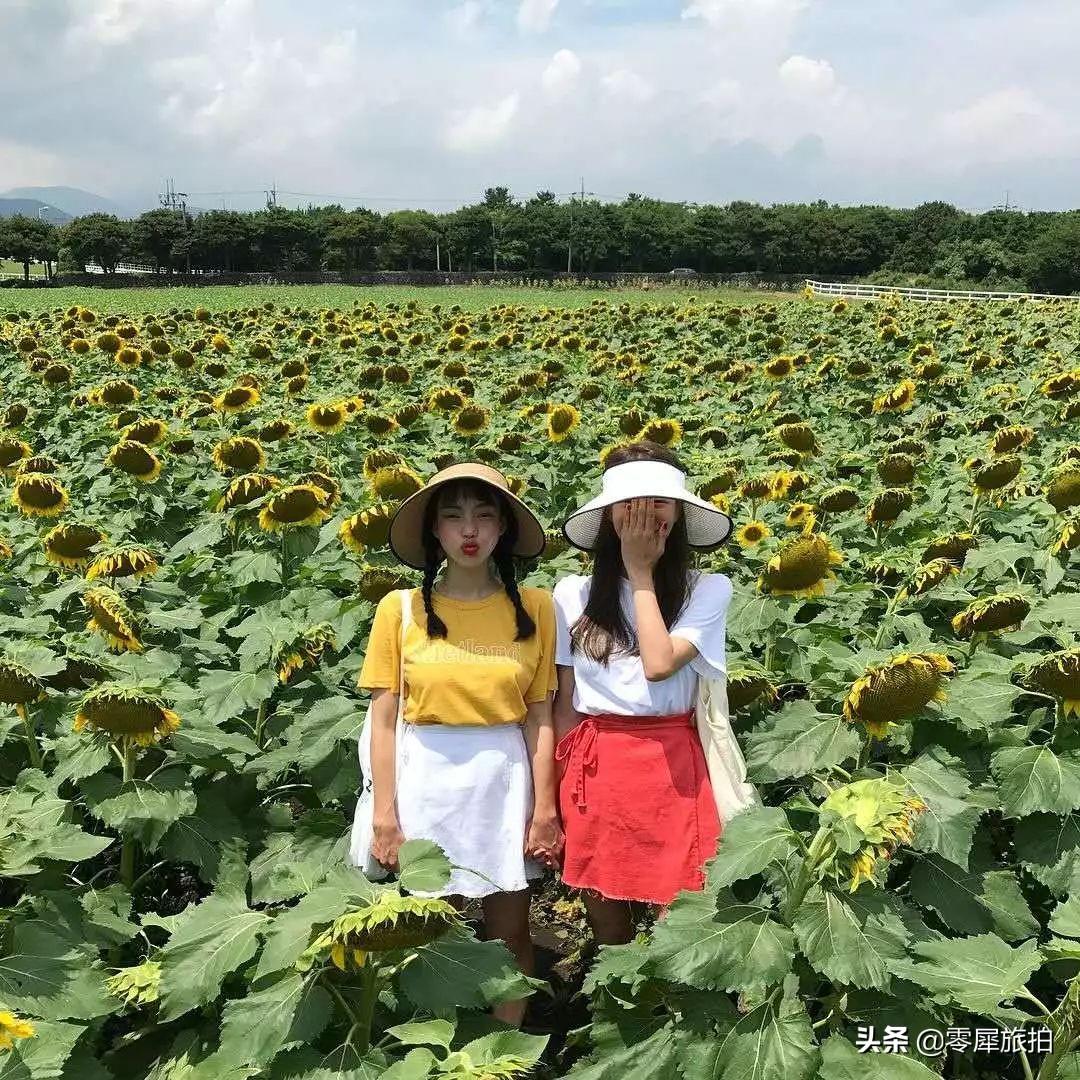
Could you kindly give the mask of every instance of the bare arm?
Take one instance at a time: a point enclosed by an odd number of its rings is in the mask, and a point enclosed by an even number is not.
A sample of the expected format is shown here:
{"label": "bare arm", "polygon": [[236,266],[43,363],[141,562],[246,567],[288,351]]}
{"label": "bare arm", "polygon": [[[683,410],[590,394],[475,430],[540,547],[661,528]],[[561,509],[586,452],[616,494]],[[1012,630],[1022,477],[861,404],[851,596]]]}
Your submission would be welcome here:
{"label": "bare arm", "polygon": [[639,649],[646,679],[650,681],[662,680],[676,673],[697,656],[699,651],[695,645],[680,637],[673,637],[669,634],[659,607],[650,570],[647,578],[643,575],[631,575]]}
{"label": "bare arm", "polygon": [[541,860],[550,866],[556,866],[563,843],[563,838],[557,811],[554,752],[555,741],[552,714],[552,699],[549,693],[542,702],[528,703],[524,732],[531,764],[533,783],[533,807],[526,835],[525,851],[527,855]]}
{"label": "bare arm", "polygon": [[396,810],[396,728],[399,695],[386,688],[372,690],[371,730],[371,758],[373,793],[373,832],[372,853],[379,863],[391,869],[396,865],[398,850],[404,841]]}
{"label": "bare arm", "polygon": [[580,723],[582,715],[573,708],[575,681],[573,666],[557,665],[558,686],[553,706],[554,735],[556,743]]}

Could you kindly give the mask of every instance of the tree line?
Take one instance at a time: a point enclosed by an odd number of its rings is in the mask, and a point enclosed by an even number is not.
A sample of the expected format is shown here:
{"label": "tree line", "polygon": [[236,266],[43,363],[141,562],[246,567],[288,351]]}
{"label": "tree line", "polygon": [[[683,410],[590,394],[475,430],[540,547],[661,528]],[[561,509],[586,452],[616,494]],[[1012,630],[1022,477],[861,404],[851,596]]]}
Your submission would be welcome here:
{"label": "tree line", "polygon": [[672,202],[631,194],[618,203],[579,198],[564,203],[545,190],[524,201],[514,200],[506,187],[492,187],[480,202],[448,212],[347,210],[338,205],[290,209],[275,207],[253,212],[156,209],[129,220],[95,212],[58,227],[26,216],[0,219],[0,256],[22,263],[27,277],[32,262],[45,263],[47,273],[80,271],[92,264],[111,274],[123,261],[149,266],[164,275],[185,272],[341,272],[345,275],[376,270],[490,270],[663,273],[678,267],[705,273],[757,272],[854,277],[919,284],[967,285],[1048,292],[1080,292],[1080,211],[966,213],[940,200],[905,209],[871,205],[846,207],[826,203],[761,205],[741,200],[724,205]]}

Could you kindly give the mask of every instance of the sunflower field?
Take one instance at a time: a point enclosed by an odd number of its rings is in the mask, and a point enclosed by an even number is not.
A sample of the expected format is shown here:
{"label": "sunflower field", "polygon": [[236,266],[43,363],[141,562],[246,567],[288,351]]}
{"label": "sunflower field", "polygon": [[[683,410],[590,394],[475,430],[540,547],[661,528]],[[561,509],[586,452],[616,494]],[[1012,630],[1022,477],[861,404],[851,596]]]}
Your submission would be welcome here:
{"label": "sunflower field", "polygon": [[[625,299],[613,293],[578,307],[502,302],[472,310],[417,298],[376,302],[317,309],[298,303],[97,312],[86,306],[0,314],[0,1078],[333,1080],[564,1076],[590,1080],[916,1080],[923,1077],[1080,1077],[1080,369],[1080,308],[1069,302],[943,305]],[[589,564],[560,537],[559,521],[595,491],[606,452],[640,438],[674,448],[693,488],[732,513],[736,536],[700,563],[734,579],[728,639],[731,717],[762,801],[728,824],[702,893],[685,893],[630,945],[601,948],[577,985],[584,1023],[556,1032],[510,1029],[490,1017],[493,1004],[552,990],[516,971],[509,951],[444,902],[416,896],[446,880],[449,865],[433,844],[409,842],[396,883],[374,885],[343,863],[359,778],[355,743],[366,700],[354,687],[375,605],[387,591],[419,582],[392,559],[385,542],[393,509],[435,470],[463,458],[496,464],[549,525],[549,547],[522,575],[543,588]],[[869,1029],[910,1032],[911,1045],[863,1053]],[[995,1052],[962,1037],[977,1028],[1003,1035]],[[944,1049],[915,1045],[926,1028],[950,1034]],[[573,897],[552,907],[573,923]]]}

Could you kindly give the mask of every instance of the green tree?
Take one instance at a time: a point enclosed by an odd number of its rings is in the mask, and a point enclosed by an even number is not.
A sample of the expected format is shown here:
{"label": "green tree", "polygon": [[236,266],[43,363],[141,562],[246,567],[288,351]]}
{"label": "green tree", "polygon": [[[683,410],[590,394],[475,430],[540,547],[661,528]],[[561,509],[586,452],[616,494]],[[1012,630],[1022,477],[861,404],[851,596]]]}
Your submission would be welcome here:
{"label": "green tree", "polygon": [[1066,216],[1062,215],[1051,229],[1046,230],[1033,244],[1027,258],[1028,274],[1035,291],[1058,293],[1071,293],[1080,290],[1080,214],[1074,212]]}
{"label": "green tree", "polygon": [[323,220],[324,263],[327,268],[349,274],[377,268],[377,252],[385,234],[383,222],[376,213],[362,208],[347,212],[338,208]]}
{"label": "green tree", "polygon": [[0,219],[0,256],[23,263],[24,280],[29,280],[31,262],[45,262],[47,275],[51,276],[52,263],[56,260],[58,248],[56,227],[45,221],[23,215],[16,215],[10,218]]}
{"label": "green tree", "polygon": [[421,210],[402,210],[387,213],[383,219],[385,238],[382,248],[386,262],[395,268],[413,270],[417,263],[435,265],[435,244],[441,237],[438,218],[432,213]]}
{"label": "green tree", "polygon": [[191,220],[183,211],[161,208],[144,213],[132,222],[133,253],[137,259],[151,262],[159,272],[163,270],[171,274],[181,261],[186,262],[190,253],[189,238]]}
{"label": "green tree", "polygon": [[130,223],[110,214],[95,213],[74,219],[61,228],[60,242],[68,249],[73,259],[85,270],[87,263],[97,263],[106,274],[115,272],[116,265],[130,253],[132,245],[132,231]]}

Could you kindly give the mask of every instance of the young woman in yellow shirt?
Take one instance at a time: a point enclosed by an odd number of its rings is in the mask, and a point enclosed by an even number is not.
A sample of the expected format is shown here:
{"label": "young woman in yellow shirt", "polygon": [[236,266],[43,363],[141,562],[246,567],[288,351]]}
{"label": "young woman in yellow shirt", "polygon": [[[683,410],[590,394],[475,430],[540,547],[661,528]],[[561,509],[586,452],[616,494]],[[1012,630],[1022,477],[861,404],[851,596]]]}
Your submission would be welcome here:
{"label": "young woman in yellow shirt", "polygon": [[[404,840],[424,837],[440,845],[455,866],[449,884],[436,895],[481,898],[487,937],[505,940],[525,974],[533,973],[533,951],[529,931],[529,881],[559,862],[563,840],[556,804],[552,694],[556,688],[554,607],[550,591],[517,585],[513,558],[539,556],[545,544],[544,528],[530,509],[510,492],[504,474],[483,464],[462,463],[440,471],[398,508],[390,528],[390,547],[401,561],[425,572],[422,589],[410,592],[410,616],[404,638],[404,689],[399,685],[401,605],[397,592],[386,595],[377,608],[357,687],[371,690],[372,856],[392,870]],[[525,1002],[509,1002],[494,1010],[501,1019],[520,1024]],[[405,693],[401,747],[396,742],[398,696]]]}

